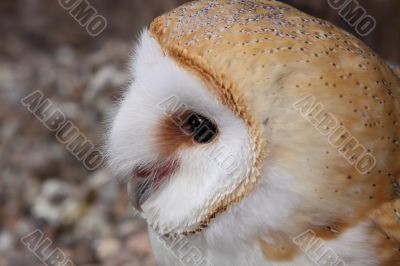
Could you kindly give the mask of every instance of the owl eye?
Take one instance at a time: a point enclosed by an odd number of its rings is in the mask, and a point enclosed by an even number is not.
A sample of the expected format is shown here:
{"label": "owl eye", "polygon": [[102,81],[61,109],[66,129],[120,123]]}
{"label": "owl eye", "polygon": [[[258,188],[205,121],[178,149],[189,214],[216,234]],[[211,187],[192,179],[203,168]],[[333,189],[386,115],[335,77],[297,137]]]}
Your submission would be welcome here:
{"label": "owl eye", "polygon": [[206,117],[197,113],[191,112],[187,117],[182,127],[183,131],[187,134],[191,135],[194,141],[203,144],[211,142],[215,138],[217,134],[217,126]]}

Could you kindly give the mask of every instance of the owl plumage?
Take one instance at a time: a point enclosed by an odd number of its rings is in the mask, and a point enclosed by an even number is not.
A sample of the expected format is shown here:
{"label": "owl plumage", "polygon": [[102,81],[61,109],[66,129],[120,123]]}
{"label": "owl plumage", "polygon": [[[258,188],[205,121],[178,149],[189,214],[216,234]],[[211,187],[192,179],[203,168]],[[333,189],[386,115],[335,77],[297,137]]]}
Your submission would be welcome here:
{"label": "owl plumage", "polygon": [[[322,265],[400,265],[400,188],[398,182],[400,175],[400,85],[395,73],[375,54],[356,38],[325,21],[309,16],[283,3],[272,1],[198,1],[186,4],[155,19],[148,30],[143,32],[132,63],[133,81],[121,103],[109,134],[109,164],[119,175],[127,177],[131,202],[138,209],[149,224],[154,252],[160,265],[178,265],[177,256],[161,243],[159,236],[182,235],[202,254],[188,265],[277,265],[312,265],[313,261]],[[321,255],[309,248],[317,241],[326,249]]]}

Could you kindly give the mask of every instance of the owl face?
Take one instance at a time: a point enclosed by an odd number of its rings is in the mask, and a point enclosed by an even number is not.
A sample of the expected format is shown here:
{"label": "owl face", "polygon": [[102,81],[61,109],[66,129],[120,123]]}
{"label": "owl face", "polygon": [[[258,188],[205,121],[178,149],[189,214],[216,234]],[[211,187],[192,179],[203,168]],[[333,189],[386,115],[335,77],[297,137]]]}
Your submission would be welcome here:
{"label": "owl face", "polygon": [[113,121],[109,137],[109,150],[110,164],[119,176],[126,178],[130,200],[152,227],[162,234],[174,232],[179,233],[199,230],[206,220],[221,210],[221,204],[235,192],[251,173],[254,162],[250,134],[245,123],[220,101],[199,78],[183,69],[173,60],[164,54],[157,42],[145,31],[142,35],[132,63],[133,81],[120,104],[119,109]]}

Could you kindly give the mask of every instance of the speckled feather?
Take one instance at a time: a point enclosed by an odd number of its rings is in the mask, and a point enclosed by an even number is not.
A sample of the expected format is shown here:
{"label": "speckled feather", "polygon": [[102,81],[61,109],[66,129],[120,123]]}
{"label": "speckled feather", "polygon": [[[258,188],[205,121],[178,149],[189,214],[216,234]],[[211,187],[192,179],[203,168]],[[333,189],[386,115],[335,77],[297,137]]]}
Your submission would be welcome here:
{"label": "speckled feather", "polygon": [[[400,177],[400,91],[399,81],[392,70],[373,52],[355,37],[322,20],[307,15],[287,5],[273,1],[197,1],[182,6],[156,19],[152,24],[150,30],[166,54],[175,59],[177,63],[200,77],[220,100],[247,123],[254,138],[254,148],[256,156],[253,173],[260,173],[262,160],[279,160],[285,169],[307,184],[299,193],[306,195],[307,203],[295,213],[287,223],[288,227],[319,230],[316,225],[323,229],[340,224],[340,229],[333,237],[363,221],[373,221],[370,231],[381,239],[375,248],[386,250],[379,253],[382,264],[399,263],[400,255],[398,201],[394,201],[396,194],[393,186]],[[293,108],[294,103],[306,96],[312,96],[345,127],[377,159],[375,168],[365,174],[359,173],[316,129]],[[250,193],[259,177],[254,175],[240,185],[234,193],[210,208],[204,218],[206,222],[218,212]]]}

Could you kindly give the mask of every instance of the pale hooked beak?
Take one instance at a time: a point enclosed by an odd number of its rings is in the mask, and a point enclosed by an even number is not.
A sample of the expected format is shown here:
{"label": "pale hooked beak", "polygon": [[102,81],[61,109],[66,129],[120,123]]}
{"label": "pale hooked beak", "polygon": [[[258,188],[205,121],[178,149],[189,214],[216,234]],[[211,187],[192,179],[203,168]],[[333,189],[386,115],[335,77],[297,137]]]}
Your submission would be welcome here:
{"label": "pale hooked beak", "polygon": [[162,160],[151,163],[146,164],[138,167],[134,170],[133,175],[128,182],[128,193],[129,199],[131,203],[138,211],[143,212],[141,207],[145,201],[149,199],[152,194],[159,189],[162,184],[175,172],[178,167],[177,161],[173,159],[169,159],[167,160]]}

